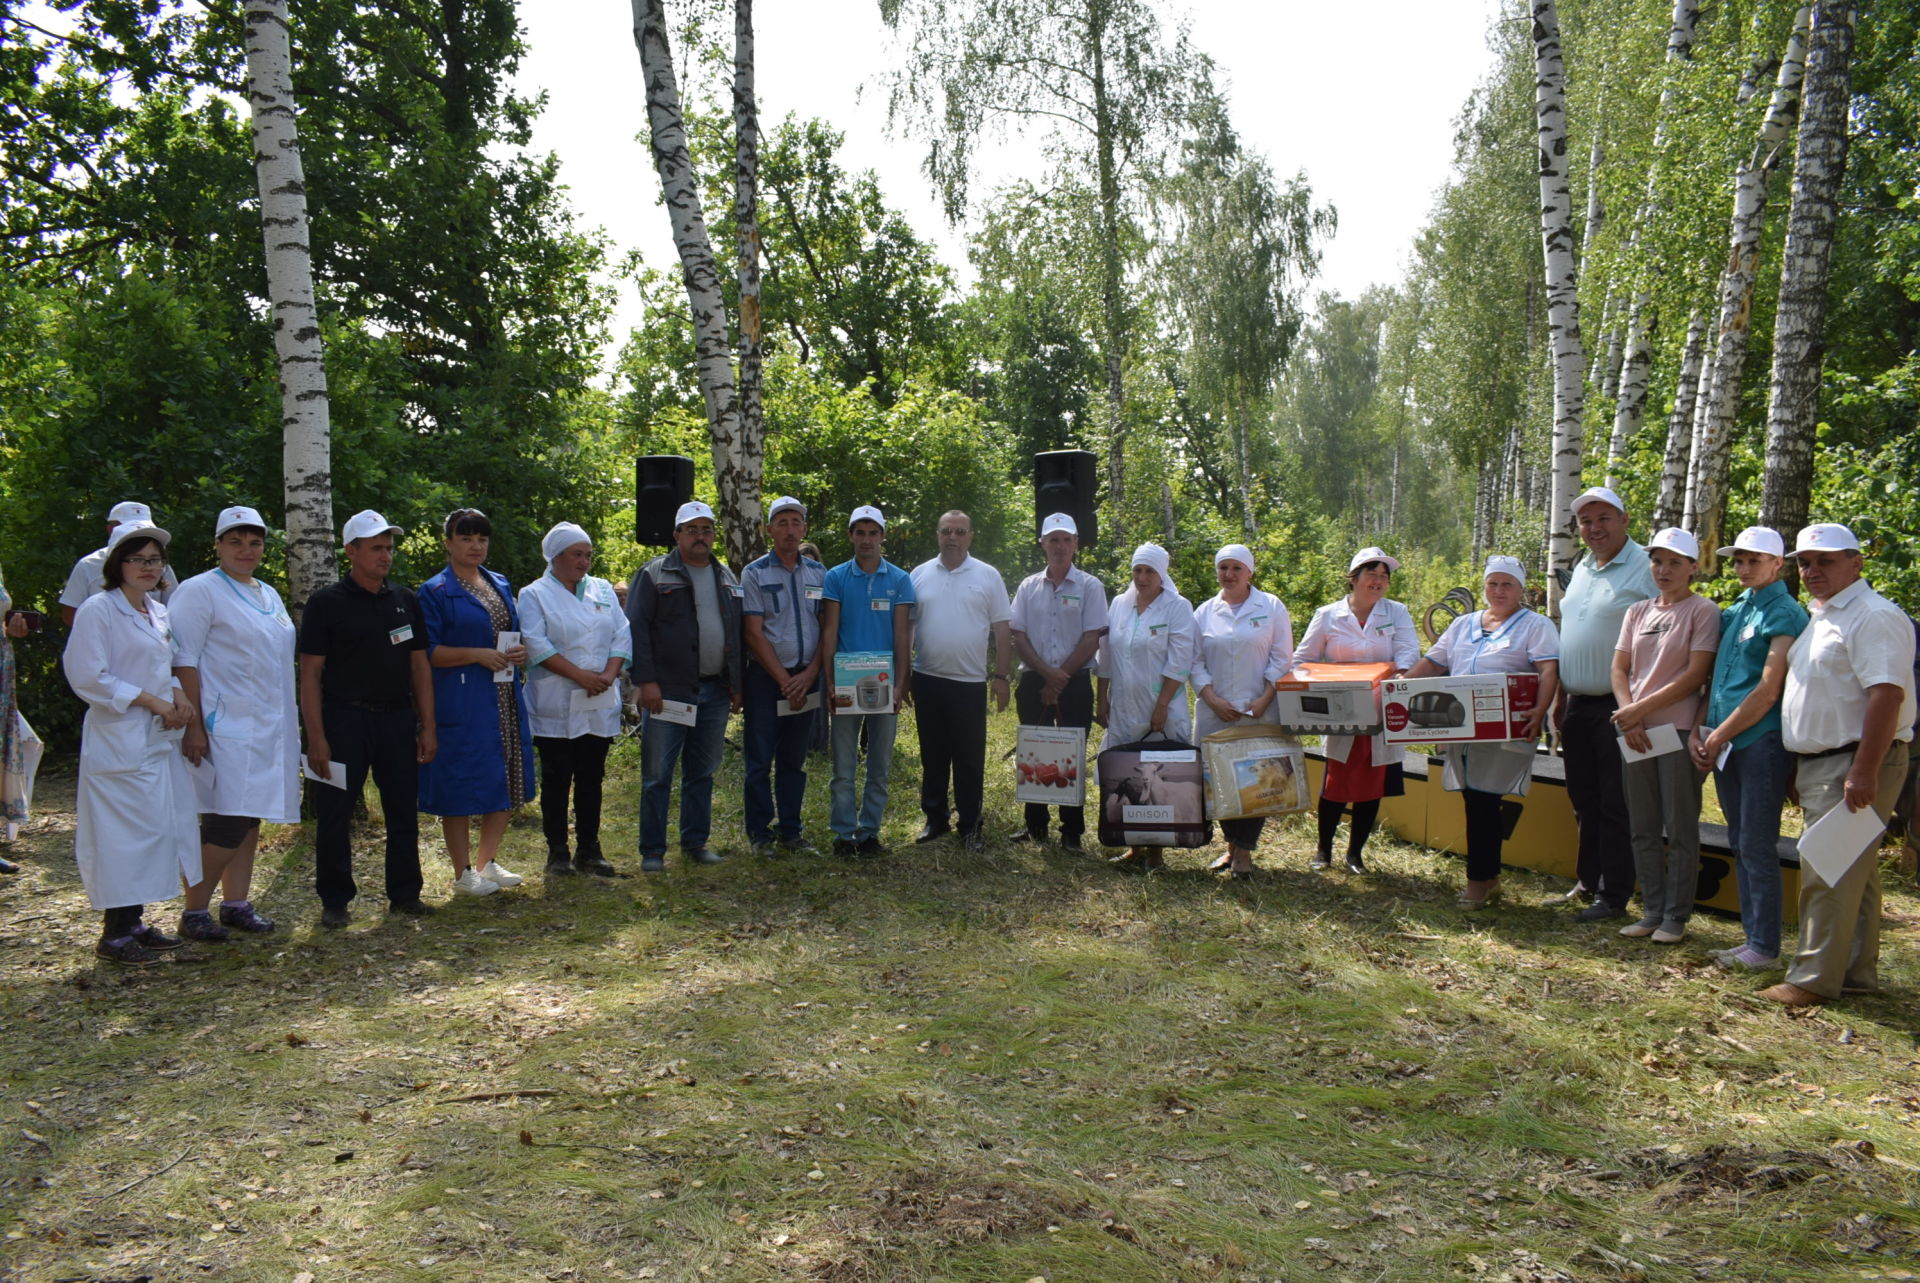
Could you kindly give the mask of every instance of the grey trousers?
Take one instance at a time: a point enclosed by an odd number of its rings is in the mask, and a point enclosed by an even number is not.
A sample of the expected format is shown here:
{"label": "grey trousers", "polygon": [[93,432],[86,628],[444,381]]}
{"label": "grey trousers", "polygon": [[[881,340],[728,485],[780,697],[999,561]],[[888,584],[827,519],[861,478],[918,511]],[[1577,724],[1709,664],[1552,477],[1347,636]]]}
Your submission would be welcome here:
{"label": "grey trousers", "polygon": [[1697,890],[1699,859],[1699,820],[1704,778],[1685,750],[1625,763],[1622,768],[1635,870],[1643,906],[1643,920],[1684,925],[1692,916]]}
{"label": "grey trousers", "polygon": [[[1874,847],[1864,853],[1836,885],[1828,885],[1805,863],[1800,872],[1798,949],[1785,980],[1830,1000],[1839,998],[1844,989],[1876,990],[1881,907],[1877,838]],[[1794,778],[1808,826],[1844,802],[1844,781],[1854,759],[1848,754],[1800,760]],[[1883,821],[1892,813],[1909,767],[1909,744],[1895,740],[1881,764],[1872,809]]]}

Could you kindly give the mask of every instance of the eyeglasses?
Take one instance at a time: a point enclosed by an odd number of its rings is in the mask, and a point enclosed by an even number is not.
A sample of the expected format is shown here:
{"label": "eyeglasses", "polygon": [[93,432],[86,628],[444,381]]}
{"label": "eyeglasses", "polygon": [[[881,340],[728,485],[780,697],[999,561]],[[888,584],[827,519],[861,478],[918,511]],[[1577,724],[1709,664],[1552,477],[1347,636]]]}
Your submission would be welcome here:
{"label": "eyeglasses", "polygon": [[165,565],[165,558],[158,556],[130,556],[124,560],[124,564],[144,568],[155,568]]}

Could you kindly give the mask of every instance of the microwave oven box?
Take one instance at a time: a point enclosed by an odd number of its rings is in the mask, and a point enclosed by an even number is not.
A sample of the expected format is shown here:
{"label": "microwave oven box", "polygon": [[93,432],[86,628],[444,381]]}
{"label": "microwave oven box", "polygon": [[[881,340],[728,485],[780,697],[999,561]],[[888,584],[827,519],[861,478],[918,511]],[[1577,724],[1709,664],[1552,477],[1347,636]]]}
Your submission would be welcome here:
{"label": "microwave oven box", "polygon": [[1380,683],[1395,668],[1390,662],[1344,663],[1301,662],[1277,681],[1275,702],[1280,728],[1296,733],[1374,735],[1382,729]]}
{"label": "microwave oven box", "polygon": [[1390,745],[1508,741],[1523,738],[1525,725],[1535,707],[1538,693],[1538,674],[1527,672],[1445,676],[1419,679],[1393,679],[1383,684],[1382,704],[1386,740]]}

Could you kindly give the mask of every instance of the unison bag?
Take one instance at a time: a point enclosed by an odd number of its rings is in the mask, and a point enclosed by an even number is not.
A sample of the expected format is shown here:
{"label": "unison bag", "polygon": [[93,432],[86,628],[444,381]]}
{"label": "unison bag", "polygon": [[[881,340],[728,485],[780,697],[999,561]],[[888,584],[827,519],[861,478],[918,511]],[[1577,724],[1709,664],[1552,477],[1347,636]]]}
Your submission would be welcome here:
{"label": "unison bag", "polygon": [[1099,841],[1107,846],[1203,847],[1211,841],[1211,827],[1206,815],[1204,782],[1199,750],[1192,745],[1162,737],[1104,749],[1097,758],[1096,771],[1100,794]]}
{"label": "unison bag", "polygon": [[1201,747],[1206,780],[1209,819],[1220,820],[1273,816],[1306,810],[1309,804],[1304,751],[1297,741],[1268,724],[1229,725],[1204,737]]}

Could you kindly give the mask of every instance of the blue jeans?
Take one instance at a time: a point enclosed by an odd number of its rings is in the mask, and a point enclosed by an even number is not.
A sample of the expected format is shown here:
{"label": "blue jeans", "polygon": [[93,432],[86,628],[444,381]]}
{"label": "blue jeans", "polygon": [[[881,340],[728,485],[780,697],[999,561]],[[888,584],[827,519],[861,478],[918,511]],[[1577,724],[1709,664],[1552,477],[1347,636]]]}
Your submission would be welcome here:
{"label": "blue jeans", "polygon": [[696,851],[706,846],[711,830],[713,780],[721,761],[731,698],[726,681],[719,679],[702,680],[696,700],[696,724],[691,727],[670,723],[649,714],[645,719],[642,738],[643,768],[638,849],[642,856],[665,855],[668,811],[672,791],[674,767],[685,751],[680,813],[680,844],[683,850]]}
{"label": "blue jeans", "polygon": [[[831,727],[832,776],[830,826],[835,838],[858,842],[877,836],[888,801],[890,766],[897,729],[898,714],[834,715]],[[855,801],[861,724],[867,725],[867,769],[864,792],[856,816]]]}
{"label": "blue jeans", "polygon": [[1725,768],[1715,772],[1717,794],[1728,823],[1729,844],[1735,856],[1742,925],[1748,947],[1770,958],[1780,954],[1783,892],[1777,845],[1792,760],[1783,747],[1781,731],[1775,727],[1746,747],[1731,750]]}
{"label": "blue jeans", "polygon": [[816,713],[779,716],[780,693],[772,677],[755,663],[745,664],[744,725],[744,751],[745,767],[744,818],[748,841],[757,843],[773,838],[777,812],[778,838],[787,841],[797,840],[802,834],[802,807],[807,779],[805,765]]}

